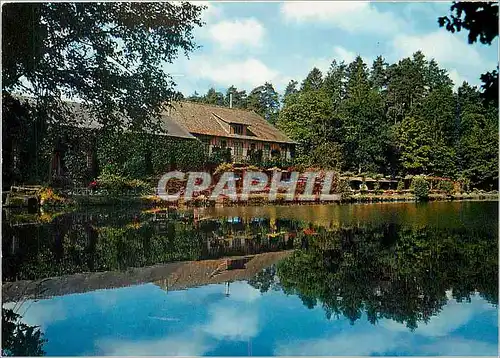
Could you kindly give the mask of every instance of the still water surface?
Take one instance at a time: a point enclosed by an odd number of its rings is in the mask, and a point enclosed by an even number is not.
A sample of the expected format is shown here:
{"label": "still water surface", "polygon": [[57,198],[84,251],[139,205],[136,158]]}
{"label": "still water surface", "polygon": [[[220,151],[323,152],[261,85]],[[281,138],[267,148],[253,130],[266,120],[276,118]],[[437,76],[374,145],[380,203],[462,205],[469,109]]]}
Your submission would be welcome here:
{"label": "still water surface", "polygon": [[[498,355],[498,202],[440,202],[427,204],[395,204],[256,207],[154,212],[130,208],[103,209],[69,214],[32,216],[5,211],[2,230],[3,308],[16,310],[26,325],[40,326],[46,342],[39,342],[46,355],[210,355],[214,356],[275,355]],[[252,255],[240,268],[221,271],[222,257]]]}

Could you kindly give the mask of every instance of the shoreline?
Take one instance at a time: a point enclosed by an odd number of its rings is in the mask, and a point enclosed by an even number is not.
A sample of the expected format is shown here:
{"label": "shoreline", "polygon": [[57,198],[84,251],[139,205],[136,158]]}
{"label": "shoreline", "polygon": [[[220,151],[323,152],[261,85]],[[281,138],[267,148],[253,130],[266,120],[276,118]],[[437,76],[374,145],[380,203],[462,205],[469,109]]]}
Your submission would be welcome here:
{"label": "shoreline", "polygon": [[[209,200],[203,196],[199,196],[189,202],[185,202],[181,199],[176,201],[165,201],[154,195],[148,196],[119,196],[115,197],[86,195],[84,196],[73,196],[68,198],[68,202],[60,203],[41,203],[40,207],[45,210],[56,209],[68,209],[82,207],[92,207],[121,205],[125,204],[146,207],[183,208],[210,207],[237,207],[271,205],[283,205],[287,206],[310,205],[335,204],[341,205],[348,204],[399,203],[404,202],[417,202],[415,196],[409,193],[399,194],[353,194],[343,198],[339,195],[335,200],[319,200],[319,198],[312,197],[308,200],[299,200],[297,197],[292,200],[287,200],[286,195],[280,192],[275,200],[269,200],[267,194],[250,194],[248,200],[239,200],[233,201],[226,197],[215,201]],[[438,201],[499,201],[499,194],[496,192],[484,192],[482,193],[468,193],[448,195],[440,193],[430,193],[427,201],[431,202]],[[24,206],[11,206],[3,205],[4,208],[15,209],[28,209]]]}

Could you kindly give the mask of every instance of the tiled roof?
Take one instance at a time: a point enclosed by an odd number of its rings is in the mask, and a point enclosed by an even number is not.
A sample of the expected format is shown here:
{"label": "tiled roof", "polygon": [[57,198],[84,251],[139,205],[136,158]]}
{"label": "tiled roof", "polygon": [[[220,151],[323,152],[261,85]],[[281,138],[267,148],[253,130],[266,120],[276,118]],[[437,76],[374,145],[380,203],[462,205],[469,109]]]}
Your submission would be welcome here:
{"label": "tiled roof", "polygon": [[[63,103],[73,114],[76,121],[75,121],[73,125],[80,128],[94,129],[98,129],[102,127],[102,125],[82,103],[70,101],[63,101]],[[167,136],[190,139],[196,139],[196,137],[189,133],[189,131],[177,122],[170,119],[166,116],[162,115],[160,124],[162,128],[167,133],[153,133]],[[14,97],[21,101],[26,101],[29,103],[34,104],[35,102],[34,98],[16,95]],[[126,123],[131,119],[124,114],[120,113],[122,121]],[[149,129],[147,132],[152,133]]]}
{"label": "tiled roof", "polygon": [[[227,137],[286,143],[296,143],[289,138],[254,111],[215,106],[204,104],[183,101],[173,103],[172,108],[166,110],[166,115],[184,127],[191,133],[197,134]],[[230,133],[224,126],[226,123],[246,125],[248,130],[254,135],[244,136]]]}

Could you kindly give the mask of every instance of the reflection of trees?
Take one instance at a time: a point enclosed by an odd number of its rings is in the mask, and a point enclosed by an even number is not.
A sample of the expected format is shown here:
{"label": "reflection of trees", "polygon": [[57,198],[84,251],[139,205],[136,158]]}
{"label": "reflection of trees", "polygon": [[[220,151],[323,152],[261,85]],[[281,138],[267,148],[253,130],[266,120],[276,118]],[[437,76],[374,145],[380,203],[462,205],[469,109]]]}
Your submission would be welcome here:
{"label": "reflection of trees", "polygon": [[43,338],[43,334],[37,326],[28,326],[20,321],[20,316],[11,309],[2,308],[2,356],[41,356],[45,354],[43,350],[43,345],[47,340]]}
{"label": "reflection of trees", "polygon": [[3,281],[13,281],[23,279],[31,280],[76,273],[115,270],[121,270],[131,267],[140,267],[176,261],[195,260],[225,256],[253,254],[286,249],[294,243],[290,238],[285,242],[285,234],[297,227],[294,221],[276,221],[280,234],[269,238],[270,230],[269,220],[228,222],[227,218],[212,219],[195,222],[192,216],[169,212],[166,216],[129,213],[90,212],[79,215],[68,214],[58,217],[50,224],[23,226],[10,226],[8,222],[3,224],[2,246],[3,258]]}
{"label": "reflection of trees", "polygon": [[498,304],[497,281],[497,241],[493,234],[461,230],[416,229],[392,226],[380,226],[369,228],[346,228],[331,232],[321,232],[312,241],[309,249],[298,250],[278,264],[278,276],[285,293],[298,295],[307,307],[312,308],[318,304],[322,305],[328,318],[334,315],[345,315],[353,324],[365,311],[370,322],[375,323],[378,319],[388,318],[405,324],[413,330],[419,321],[427,322],[432,315],[436,314],[447,301],[446,291],[451,289],[456,300],[469,299],[476,290],[491,303]]}
{"label": "reflection of trees", "polygon": [[276,273],[276,264],[266,268],[261,271],[252,279],[248,280],[248,284],[257,289],[262,293],[266,292],[270,289],[278,289],[279,287],[275,281]]}

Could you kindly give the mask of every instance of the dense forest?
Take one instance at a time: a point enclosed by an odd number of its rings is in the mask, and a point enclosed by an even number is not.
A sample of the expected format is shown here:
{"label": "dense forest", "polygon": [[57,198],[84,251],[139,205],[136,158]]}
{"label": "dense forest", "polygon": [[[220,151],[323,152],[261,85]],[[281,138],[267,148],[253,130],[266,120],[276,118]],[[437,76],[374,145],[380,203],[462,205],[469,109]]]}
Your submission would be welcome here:
{"label": "dense forest", "polygon": [[472,185],[484,185],[494,183],[498,177],[498,102],[485,100],[478,89],[464,81],[454,92],[454,85],[447,72],[434,59],[427,59],[421,51],[390,65],[379,55],[370,66],[359,56],[351,63],[333,61],[327,73],[323,73],[317,68],[313,68],[302,82],[291,80],[283,95],[279,95],[270,82],[257,87],[248,93],[233,86],[229,87],[224,94],[212,88],[204,95],[194,94],[186,100],[224,106],[229,106],[229,94],[233,94],[232,107],[254,110],[276,125],[298,144],[296,163],[327,168],[333,168],[354,173],[379,173],[387,175],[409,175],[424,174],[469,180]]}

